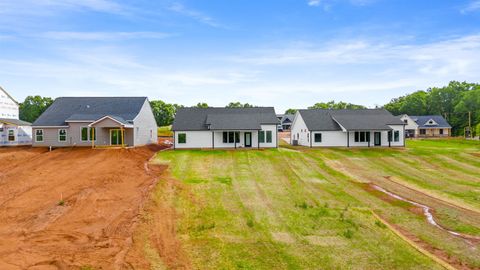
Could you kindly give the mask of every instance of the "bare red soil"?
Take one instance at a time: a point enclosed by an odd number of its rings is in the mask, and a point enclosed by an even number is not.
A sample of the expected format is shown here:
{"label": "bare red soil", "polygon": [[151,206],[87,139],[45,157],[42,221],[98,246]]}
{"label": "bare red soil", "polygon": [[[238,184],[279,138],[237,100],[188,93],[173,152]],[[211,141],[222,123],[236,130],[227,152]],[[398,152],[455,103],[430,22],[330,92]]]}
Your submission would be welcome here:
{"label": "bare red soil", "polygon": [[132,245],[132,236],[143,206],[163,169],[162,167],[148,167],[147,161],[160,147],[143,147],[135,149],[102,150],[82,149],[59,149],[49,152],[44,149],[20,148],[0,149],[0,269],[79,269],[86,266],[91,266],[95,269],[133,269],[130,259],[138,265],[148,265],[140,255],[129,254]]}

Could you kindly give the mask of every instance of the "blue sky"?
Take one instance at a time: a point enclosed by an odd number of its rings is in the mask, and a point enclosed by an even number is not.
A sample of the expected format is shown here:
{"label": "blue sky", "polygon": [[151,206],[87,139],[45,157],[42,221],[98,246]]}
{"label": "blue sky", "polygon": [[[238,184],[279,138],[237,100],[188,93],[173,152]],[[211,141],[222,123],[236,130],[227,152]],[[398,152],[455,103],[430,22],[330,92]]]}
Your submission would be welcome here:
{"label": "blue sky", "polygon": [[205,102],[213,106],[223,106],[232,100],[265,106],[275,106],[278,112],[291,108],[304,108],[318,102],[333,100],[350,102],[369,106],[382,105],[394,97],[432,86],[443,86],[451,80],[479,82],[480,68],[480,0],[449,1],[443,0],[269,0],[262,1],[228,0],[117,1],[111,0],[26,0],[8,1],[0,0],[0,85],[21,101],[28,95],[57,96],[127,96],[140,95],[186,105]]}

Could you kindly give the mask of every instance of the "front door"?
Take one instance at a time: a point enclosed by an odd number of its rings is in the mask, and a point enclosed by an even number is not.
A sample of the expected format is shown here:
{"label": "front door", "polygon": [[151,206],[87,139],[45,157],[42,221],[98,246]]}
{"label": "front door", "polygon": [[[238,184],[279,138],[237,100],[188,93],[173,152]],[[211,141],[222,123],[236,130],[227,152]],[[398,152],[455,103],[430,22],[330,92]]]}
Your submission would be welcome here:
{"label": "front door", "polygon": [[122,133],[120,129],[113,129],[111,130],[110,131],[110,145],[120,145],[122,144],[122,140],[123,138]]}
{"label": "front door", "polygon": [[252,145],[252,133],[250,132],[245,132],[244,135],[245,147],[251,147]]}
{"label": "front door", "polygon": [[374,132],[374,145],[376,146],[380,146],[381,144],[381,132]]}

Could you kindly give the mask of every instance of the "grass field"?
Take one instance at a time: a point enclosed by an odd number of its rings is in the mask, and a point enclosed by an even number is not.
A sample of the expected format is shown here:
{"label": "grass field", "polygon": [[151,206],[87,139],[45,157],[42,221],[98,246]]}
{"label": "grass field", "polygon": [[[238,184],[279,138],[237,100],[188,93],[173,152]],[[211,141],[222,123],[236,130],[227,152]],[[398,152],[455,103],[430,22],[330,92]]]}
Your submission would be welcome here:
{"label": "grass field", "polygon": [[[424,216],[407,203],[389,199],[370,189],[368,183],[373,183],[406,198],[428,205],[435,210],[435,217],[441,226],[470,235],[480,235],[480,162],[476,156],[480,149],[477,142],[450,141],[409,141],[407,149],[324,149],[286,148],[246,151],[170,151],[159,153],[155,161],[169,166],[170,174],[181,183],[175,197],[169,202],[178,214],[177,235],[194,269],[442,269],[440,265],[414,249],[387,228],[372,215],[372,210],[415,241],[428,248],[436,255],[466,269],[480,268],[480,255],[478,243],[457,237],[427,223]],[[162,197],[166,189],[157,189],[155,196]]]}
{"label": "grass field", "polygon": [[156,132],[158,132],[157,136],[162,137],[169,137],[173,136],[173,132],[171,130],[171,126],[161,126],[163,127],[158,127],[158,131]]}

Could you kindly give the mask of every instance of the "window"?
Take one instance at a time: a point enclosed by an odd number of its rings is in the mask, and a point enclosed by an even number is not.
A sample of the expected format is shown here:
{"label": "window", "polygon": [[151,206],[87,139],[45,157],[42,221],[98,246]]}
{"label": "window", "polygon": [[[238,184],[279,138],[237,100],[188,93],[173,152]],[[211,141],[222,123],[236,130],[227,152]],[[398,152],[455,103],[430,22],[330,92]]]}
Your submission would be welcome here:
{"label": "window", "polygon": [[44,138],[43,139],[44,135],[43,137],[44,134],[42,129],[39,129],[35,131],[35,141],[38,142],[43,142]]}
{"label": "window", "polygon": [[59,129],[58,132],[58,141],[61,142],[65,142],[67,139],[67,133],[66,129]]}
{"label": "window", "polygon": [[235,143],[233,142],[239,143],[240,141],[240,132],[223,132],[223,143]]}
{"label": "window", "polygon": [[356,131],[354,135],[355,139],[355,142],[369,142],[370,140],[370,132],[360,132]]}
{"label": "window", "polygon": [[15,141],[15,137],[14,130],[8,130],[8,141]]}
{"label": "window", "polygon": [[88,127],[82,127],[81,130],[81,141],[88,141]]}
{"label": "window", "polygon": [[268,143],[272,143],[272,131],[266,131],[266,142]]}
{"label": "window", "polygon": [[443,135],[444,134],[444,130],[442,129],[440,129],[439,132],[440,135]]}
{"label": "window", "polygon": [[186,133],[179,133],[178,136],[178,143],[181,144],[185,144],[186,142]]}
{"label": "window", "polygon": [[223,132],[223,143],[228,143],[228,132]]}
{"label": "window", "polygon": [[398,131],[394,131],[394,140],[395,142],[399,142],[400,140],[400,132]]}
{"label": "window", "polygon": [[426,134],[426,130],[424,129],[420,129],[420,133],[421,135],[425,135]]}
{"label": "window", "polygon": [[320,133],[315,133],[314,136],[314,142],[318,143],[322,142],[322,134]]}
{"label": "window", "polygon": [[408,120],[406,119],[404,119],[404,123],[407,124],[408,124]]}
{"label": "window", "polygon": [[[261,143],[265,143],[265,131],[260,131],[259,134],[259,142]],[[297,136],[298,138],[298,133]]]}

